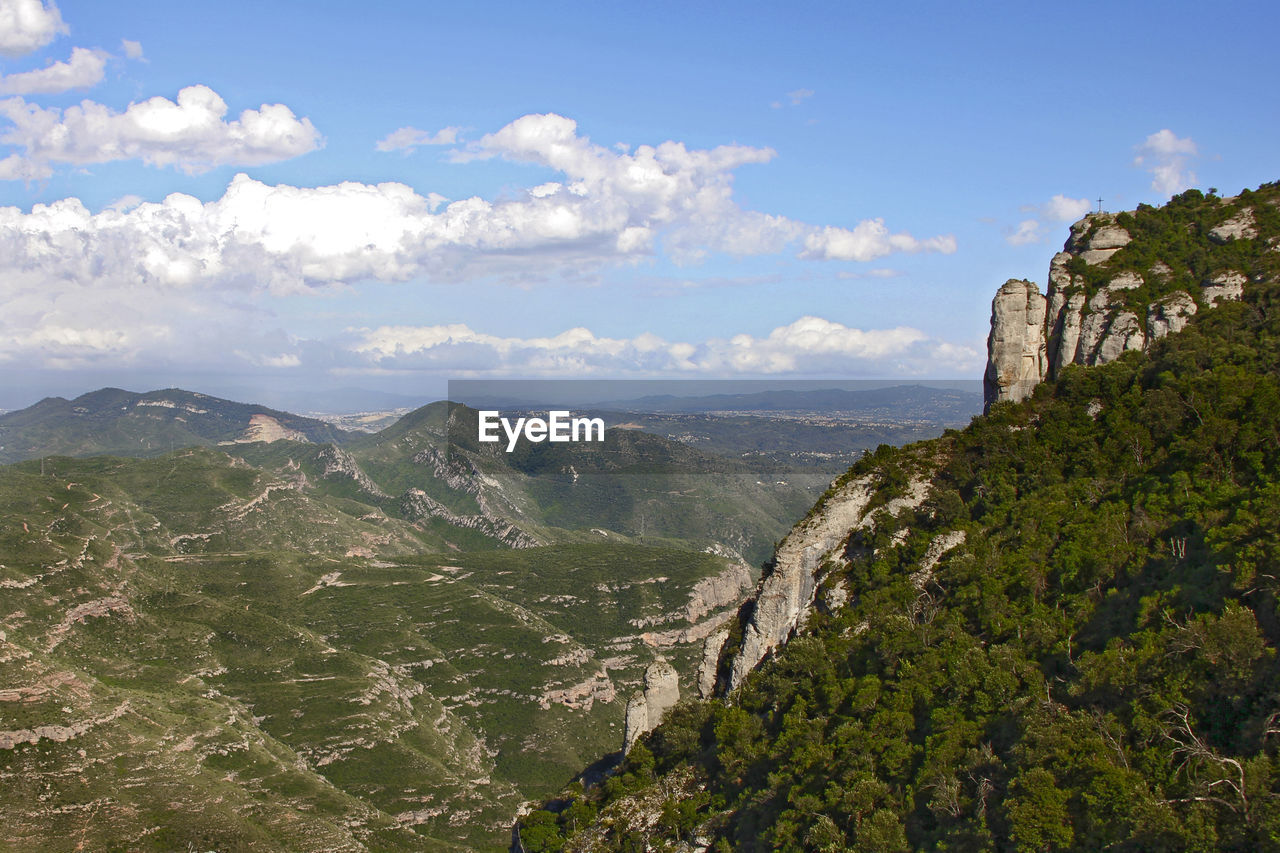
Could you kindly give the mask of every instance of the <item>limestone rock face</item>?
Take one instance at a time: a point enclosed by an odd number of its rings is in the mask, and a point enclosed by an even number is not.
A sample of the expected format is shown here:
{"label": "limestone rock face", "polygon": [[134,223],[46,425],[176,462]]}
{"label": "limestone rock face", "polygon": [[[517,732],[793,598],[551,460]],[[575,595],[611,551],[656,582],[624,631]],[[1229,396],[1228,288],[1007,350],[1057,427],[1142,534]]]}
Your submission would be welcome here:
{"label": "limestone rock face", "polygon": [[1231,218],[1209,231],[1209,238],[1218,243],[1222,244],[1235,239],[1251,239],[1257,236],[1256,225],[1252,208],[1245,208]]}
{"label": "limestone rock face", "polygon": [[[874,527],[874,513],[867,512],[878,485],[872,475],[847,482],[813,514],[796,525],[780,545],[775,555],[773,570],[762,578],[757,588],[753,610],[744,627],[742,643],[733,656],[726,691],[737,687],[751,670],[774,649],[787,641],[793,632],[803,626],[812,607],[825,561],[842,559],[838,552],[853,531]],[[890,514],[921,505],[927,492],[926,482],[919,480],[909,484],[906,495],[890,500],[883,508]]]}
{"label": "limestone rock face", "polygon": [[991,332],[988,341],[988,363],[984,379],[984,397],[988,405],[994,402],[1006,400],[1018,401],[1026,398],[1047,373],[1048,361],[1044,330],[1048,302],[1034,283],[1010,278],[998,291],[992,305]]}
{"label": "limestone rock face", "polygon": [[1180,331],[1186,324],[1190,316],[1194,315],[1198,310],[1194,299],[1186,291],[1175,291],[1148,307],[1147,322],[1149,342],[1165,337],[1169,333]]}
{"label": "limestone rock face", "polygon": [[1087,363],[1091,365],[1105,364],[1115,360],[1126,351],[1145,349],[1146,338],[1138,318],[1134,313],[1125,311],[1117,314],[1111,319],[1092,359]]}
{"label": "limestone rock face", "polygon": [[[1144,273],[1128,269],[1117,270],[1100,288],[1090,294],[1085,276],[1071,272],[1073,262],[1080,260],[1108,269],[1110,258],[1131,242],[1131,236],[1110,213],[1093,213],[1073,224],[1063,249],[1050,262],[1043,331],[1032,328],[1038,307],[1034,284],[1011,280],[1000,288],[993,303],[992,327],[984,385],[986,401],[1025,399],[1043,378],[1056,378],[1068,364],[1097,365],[1113,361],[1127,351],[1145,349],[1151,342],[1183,328],[1197,311],[1198,301],[1212,307],[1222,301],[1242,299],[1246,276],[1235,269],[1220,272],[1203,282],[1199,296],[1183,291],[1169,292],[1147,305],[1138,307],[1127,293],[1149,285],[1167,285],[1175,271],[1164,261],[1156,259]],[[1250,208],[1212,230],[1210,237],[1219,243],[1256,236],[1256,221]],[[1042,342],[1045,349],[1044,370],[1039,369],[1036,353]]]}
{"label": "limestone rock face", "polygon": [[657,727],[666,711],[678,703],[679,699],[678,677],[675,669],[664,660],[657,660],[647,668],[644,675],[644,688],[633,695],[627,705],[624,724],[624,752],[629,750],[640,736]]}
{"label": "limestone rock face", "polygon": [[730,633],[727,629],[723,629],[707,637],[704,643],[702,657],[698,672],[698,689],[700,698],[707,699],[714,695],[719,658]]}
{"label": "limestone rock face", "polygon": [[1079,254],[1087,263],[1091,265],[1107,261],[1121,248],[1129,243],[1131,238],[1125,229],[1115,225],[1107,225],[1098,229],[1089,241],[1087,249]]}
{"label": "limestone rock face", "polygon": [[1107,284],[1106,289],[1111,292],[1122,290],[1135,289],[1141,287],[1144,282],[1143,277],[1132,271],[1124,271],[1113,277]]}
{"label": "limestone rock face", "polygon": [[1126,229],[1115,224],[1113,215],[1108,213],[1096,213],[1087,215],[1071,226],[1071,234],[1065,246],[1066,251],[1081,258],[1090,265],[1102,263],[1108,260],[1121,248],[1132,240]]}
{"label": "limestone rock face", "polygon": [[1215,307],[1219,301],[1237,301],[1241,299],[1243,294],[1243,288],[1247,280],[1244,274],[1234,270],[1228,270],[1214,274],[1208,281],[1202,283],[1202,295],[1210,307]]}

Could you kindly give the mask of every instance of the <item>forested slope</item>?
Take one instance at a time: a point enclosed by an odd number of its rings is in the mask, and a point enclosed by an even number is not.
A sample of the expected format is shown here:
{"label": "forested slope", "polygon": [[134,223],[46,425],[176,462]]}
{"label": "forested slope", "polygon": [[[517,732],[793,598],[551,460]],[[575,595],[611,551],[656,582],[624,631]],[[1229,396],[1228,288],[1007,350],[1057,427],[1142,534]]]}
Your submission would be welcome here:
{"label": "forested slope", "polygon": [[[1140,209],[1131,255],[1178,266],[1177,279],[1205,280],[1225,262],[1247,276],[1242,300],[1199,312],[1185,328],[1101,367],[1068,366],[1021,404],[1002,403],[961,431],[902,449],[883,448],[846,474],[876,484],[866,518],[818,573],[820,585],[804,628],[723,700],[681,706],[598,788],[576,791],[525,818],[520,833],[526,850],[646,849],[981,850],[1263,850],[1280,848],[1280,618],[1280,255],[1275,250],[1273,186],[1254,196],[1261,232],[1216,243],[1199,236],[1224,215],[1221,200],[1190,192],[1162,211]],[[886,508],[922,476],[929,485],[923,502],[888,515]]]}

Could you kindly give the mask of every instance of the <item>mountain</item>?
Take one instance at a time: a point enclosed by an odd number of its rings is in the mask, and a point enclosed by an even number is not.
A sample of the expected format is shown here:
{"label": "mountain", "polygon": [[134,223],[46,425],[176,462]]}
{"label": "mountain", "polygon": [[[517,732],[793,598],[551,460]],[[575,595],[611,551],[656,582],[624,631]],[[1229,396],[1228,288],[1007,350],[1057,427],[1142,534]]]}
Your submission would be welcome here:
{"label": "mountain", "polygon": [[251,404],[243,404],[178,389],[136,393],[108,387],[68,401],[60,397],[46,398],[28,408],[0,415],[0,465],[46,455],[101,455],[155,456],[177,448],[241,442],[272,441],[282,438],[313,442],[342,442],[348,435],[324,422]]}
{"label": "mountain", "polygon": [[[779,483],[778,466],[727,460],[654,435],[619,429],[594,446],[531,445],[510,454],[477,441],[475,411],[441,402],[413,411],[381,433],[337,444],[303,441],[301,431],[268,440],[189,447],[144,458],[47,456],[0,468],[0,774],[5,843],[24,850],[58,850],[72,837],[88,849],[405,850],[495,849],[509,839],[511,819],[525,801],[541,799],[648,725],[627,718],[628,701],[655,668],[671,673],[669,694],[692,694],[705,638],[728,625],[758,574],[754,566],[829,478]],[[224,425],[229,434],[263,410],[172,391],[139,396],[113,390],[73,400],[89,448],[95,422],[122,430],[152,423]]]}
{"label": "mountain", "polygon": [[[570,789],[520,820],[519,850],[1275,850],[1280,836],[1280,678],[1277,562],[1280,543],[1280,185],[1270,184],[1228,200],[1190,190],[1161,207],[1076,224],[1066,250],[1080,255],[1054,265],[1081,279],[1046,299],[1043,323],[1030,289],[1002,287],[993,316],[994,395],[987,415],[941,438],[869,455],[841,477],[785,539],[735,624],[710,640],[703,657],[716,700],[676,705],[601,785]],[[1180,290],[1192,302],[1176,332],[1159,308]],[[1139,269],[1142,285],[1116,288],[1116,278]],[[1016,289],[1022,312],[1002,310]],[[1222,292],[1227,270],[1241,286]]]}

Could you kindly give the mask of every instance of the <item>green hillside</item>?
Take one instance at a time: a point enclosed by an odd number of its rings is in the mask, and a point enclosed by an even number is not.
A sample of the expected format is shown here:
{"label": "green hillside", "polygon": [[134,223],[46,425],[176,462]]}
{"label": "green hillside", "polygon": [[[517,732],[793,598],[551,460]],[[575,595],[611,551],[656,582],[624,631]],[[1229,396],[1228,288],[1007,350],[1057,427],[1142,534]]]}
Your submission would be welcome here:
{"label": "green hillside", "polygon": [[321,421],[250,404],[243,404],[178,389],[137,393],[109,388],[82,395],[70,401],[54,396],[25,409],[0,415],[0,465],[51,454],[77,456],[104,454],[135,456],[156,456],[179,448],[256,440],[270,440],[287,435],[311,442],[341,442],[347,434]]}
{"label": "green hillside", "polygon": [[[1245,275],[1243,300],[1200,312],[1186,329],[1101,367],[1070,366],[1023,404],[1000,403],[966,429],[902,449],[884,448],[852,469],[843,481],[875,484],[864,518],[826,568],[808,625],[723,701],[681,705],[602,786],[565,797],[523,820],[526,850],[734,849],[739,850],[1280,850],[1280,635],[1280,480],[1280,187],[1268,185],[1229,202],[1191,190],[1163,209],[1144,208],[1128,218],[1135,240],[1113,257],[1119,269],[1162,261],[1175,271],[1167,287],[1192,287],[1224,267]],[[1208,231],[1251,206],[1257,234],[1211,241]],[[928,484],[923,503],[892,511],[914,480]],[[1153,285],[1133,305],[1159,297]]]}
{"label": "green hillside", "polygon": [[[503,843],[520,803],[550,794],[585,765],[621,746],[624,700],[650,662],[663,656],[690,678],[700,643],[679,635],[707,613],[685,613],[695,585],[732,567],[725,558],[687,550],[605,543],[431,554],[456,534],[388,515],[373,504],[308,486],[301,464],[275,472],[212,449],[192,449],[151,459],[52,457],[0,470],[0,798],[7,842],[23,850],[63,850],[69,837],[94,850],[412,850],[491,849]],[[711,605],[726,617],[738,598]]]}

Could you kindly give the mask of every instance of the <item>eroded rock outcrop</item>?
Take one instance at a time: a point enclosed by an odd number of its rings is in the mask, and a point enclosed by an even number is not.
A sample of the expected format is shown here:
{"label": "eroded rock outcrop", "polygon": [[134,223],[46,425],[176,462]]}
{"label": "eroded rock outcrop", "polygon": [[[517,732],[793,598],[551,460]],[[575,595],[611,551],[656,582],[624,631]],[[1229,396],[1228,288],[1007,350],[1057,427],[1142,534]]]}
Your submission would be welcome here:
{"label": "eroded rock outcrop", "polygon": [[323,467],[321,476],[327,479],[350,479],[360,491],[372,497],[379,498],[389,497],[362,469],[351,454],[333,445],[328,445],[320,451],[317,458]]}
{"label": "eroded rock outcrop", "polygon": [[1154,303],[1148,308],[1147,323],[1149,341],[1157,340],[1171,333],[1180,331],[1198,310],[1194,299],[1186,291],[1175,291]]}
{"label": "eroded rock outcrop", "polygon": [[697,675],[697,685],[700,698],[707,699],[714,695],[716,681],[720,656],[729,637],[729,629],[723,629],[707,637],[704,642],[702,656]]}
{"label": "eroded rock outcrop", "polygon": [[[1100,365],[1116,360],[1126,352],[1147,349],[1152,342],[1182,329],[1199,309],[1242,298],[1247,276],[1238,270],[1219,270],[1202,282],[1197,295],[1183,289],[1164,293],[1179,274],[1165,260],[1155,260],[1147,270],[1118,269],[1099,286],[1097,272],[1085,276],[1079,262],[1100,268],[1103,274],[1111,267],[1112,259],[1134,239],[1112,213],[1093,213],[1073,224],[1063,251],[1053,256],[1048,273],[1048,292],[1044,298],[1032,282],[1011,280],[1000,287],[994,299],[984,387],[985,404],[1026,399],[1040,381],[1056,378],[1067,365]],[[1208,239],[1219,244],[1258,236],[1254,211],[1247,207],[1208,232]],[[1042,328],[1035,328],[1041,298],[1045,304]],[[1154,290],[1155,298],[1143,296]]]}
{"label": "eroded rock outcrop", "polygon": [[991,330],[988,340],[988,362],[984,378],[984,393],[987,399],[1024,400],[1045,376],[1047,369],[1047,351],[1044,333],[1047,303],[1037,286],[1030,281],[1011,279],[1000,288],[992,302]]}
{"label": "eroded rock outcrop", "polygon": [[678,676],[675,669],[664,660],[657,660],[645,670],[643,689],[635,693],[628,702],[624,721],[624,752],[629,751],[639,737],[657,727],[666,711],[679,702]]}
{"label": "eroded rock outcrop", "polygon": [[1209,238],[1220,245],[1236,239],[1251,239],[1257,236],[1256,224],[1252,208],[1246,208],[1209,231]]}
{"label": "eroded rock outcrop", "polygon": [[1242,298],[1244,286],[1248,280],[1244,274],[1235,270],[1226,270],[1213,274],[1202,286],[1202,295],[1210,307],[1216,307],[1219,301],[1237,301]]}
{"label": "eroded rock outcrop", "polygon": [[839,552],[853,531],[873,527],[878,513],[893,515],[906,508],[919,506],[928,491],[924,480],[912,480],[904,495],[890,500],[877,509],[871,506],[879,482],[873,474],[846,482],[810,516],[795,526],[776,550],[773,569],[759,581],[752,611],[744,626],[741,644],[732,654],[725,692],[735,689],[751,670],[775,648],[786,641],[806,621],[822,576],[822,564],[841,557]]}
{"label": "eroded rock outcrop", "polygon": [[739,603],[744,598],[744,591],[752,588],[754,580],[751,568],[744,563],[735,563],[718,574],[704,578],[693,587],[689,600],[685,607],[684,618],[691,623],[695,623],[705,615],[726,606]]}
{"label": "eroded rock outcrop", "polygon": [[541,543],[506,519],[480,515],[458,515],[420,489],[412,488],[403,495],[400,502],[402,512],[409,521],[420,521],[432,518],[439,518],[454,526],[474,530],[495,539],[512,548],[524,548],[535,547]]}

